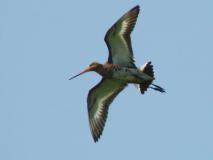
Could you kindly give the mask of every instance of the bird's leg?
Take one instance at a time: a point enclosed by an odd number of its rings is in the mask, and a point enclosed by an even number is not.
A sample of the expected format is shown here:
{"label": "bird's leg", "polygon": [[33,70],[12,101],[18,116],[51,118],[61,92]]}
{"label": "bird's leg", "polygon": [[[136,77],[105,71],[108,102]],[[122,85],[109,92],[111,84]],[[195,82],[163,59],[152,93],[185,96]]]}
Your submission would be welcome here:
{"label": "bird's leg", "polygon": [[[151,88],[162,93],[165,93],[166,92],[165,89],[164,89],[161,87],[157,85],[154,84],[150,84],[153,85],[148,88]],[[153,86],[155,87],[152,87]]]}

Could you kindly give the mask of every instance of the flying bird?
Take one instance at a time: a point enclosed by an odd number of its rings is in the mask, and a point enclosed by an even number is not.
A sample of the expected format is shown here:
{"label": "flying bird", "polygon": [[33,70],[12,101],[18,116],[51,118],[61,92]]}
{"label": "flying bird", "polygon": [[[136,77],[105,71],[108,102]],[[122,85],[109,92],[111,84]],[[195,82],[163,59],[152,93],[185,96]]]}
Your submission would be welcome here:
{"label": "flying bird", "polygon": [[163,93],[165,90],[161,87],[153,83],[154,79],[153,65],[149,62],[145,63],[141,68],[137,68],[134,62],[133,52],[132,48],[130,35],[134,28],[140,9],[141,8],[137,5],[122,16],[107,32],[104,39],[107,45],[109,52],[108,60],[105,64],[101,64],[97,62],[92,63],[84,70],[78,74],[70,78],[70,80],[78,76],[90,71],[94,71],[102,76],[102,80],[88,92],[87,103],[89,121],[90,129],[94,140],[96,143],[102,134],[106,121],[109,107],[112,102],[119,93],[129,84],[135,84],[143,95],[148,88],[150,88]]}

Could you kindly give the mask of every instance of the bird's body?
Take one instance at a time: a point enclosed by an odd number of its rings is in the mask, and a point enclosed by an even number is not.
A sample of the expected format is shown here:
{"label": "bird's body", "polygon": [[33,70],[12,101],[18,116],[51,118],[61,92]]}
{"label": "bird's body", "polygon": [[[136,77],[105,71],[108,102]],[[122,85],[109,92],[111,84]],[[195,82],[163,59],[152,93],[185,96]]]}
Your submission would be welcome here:
{"label": "bird's body", "polygon": [[148,75],[138,68],[122,67],[108,63],[102,65],[102,64],[97,63],[95,64],[100,66],[94,71],[96,72],[101,75],[101,76],[105,78],[118,80],[124,83],[131,83],[138,84],[142,83],[146,81],[150,81],[154,80],[154,77]]}
{"label": "bird's body", "polygon": [[142,94],[149,88],[162,92],[165,92],[164,89],[157,85],[153,84],[154,76],[153,67],[150,61],[145,64],[145,65],[140,68],[137,68],[134,62],[133,52],[132,50],[130,34],[134,28],[139,12],[139,6],[136,6],[129,11],[120,18],[107,32],[104,39],[106,43],[109,50],[109,54],[108,61],[104,64],[94,62],[88,66],[85,70],[69,79],[72,79],[82,74],[90,71],[94,71],[102,76],[102,80],[94,87],[89,91],[87,99],[88,111],[90,128],[94,141],[97,142],[101,135],[103,131],[107,117],[108,113],[109,106],[117,95],[130,83],[132,84],[136,84]]}

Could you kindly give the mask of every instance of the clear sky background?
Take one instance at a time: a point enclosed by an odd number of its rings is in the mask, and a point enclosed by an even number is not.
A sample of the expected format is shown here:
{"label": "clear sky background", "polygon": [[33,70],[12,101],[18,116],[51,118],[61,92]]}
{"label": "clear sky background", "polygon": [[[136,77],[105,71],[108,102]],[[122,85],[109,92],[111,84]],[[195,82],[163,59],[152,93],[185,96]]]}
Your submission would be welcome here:
{"label": "clear sky background", "polygon": [[[213,155],[213,39],[213,0],[180,0],[176,1],[166,0],[109,0],[105,1],[95,0],[86,1],[80,0],[76,1],[64,0],[0,0],[0,118],[0,160],[7,160],[67,160],[86,159],[99,160],[120,159],[127,160],[131,159],[150,160],[213,160]],[[108,51],[103,39],[106,31],[121,15],[138,4],[142,7],[132,38],[133,47],[136,63],[139,66],[150,60],[154,65],[156,79],[155,83],[164,87],[168,93],[162,94],[149,89],[143,97],[131,84],[115,99],[110,108],[107,122],[102,137],[98,143],[94,143],[89,130],[86,99],[88,90],[99,82],[100,76],[94,73],[89,73],[69,82],[68,78],[80,71],[93,61],[106,62]]]}

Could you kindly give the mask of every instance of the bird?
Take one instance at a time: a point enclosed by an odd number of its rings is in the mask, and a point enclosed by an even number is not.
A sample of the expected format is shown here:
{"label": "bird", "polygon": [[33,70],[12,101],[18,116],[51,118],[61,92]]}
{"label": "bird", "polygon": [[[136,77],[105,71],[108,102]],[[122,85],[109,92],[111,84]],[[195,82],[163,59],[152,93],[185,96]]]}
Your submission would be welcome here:
{"label": "bird", "polygon": [[102,78],[100,82],[89,91],[87,98],[87,104],[89,123],[90,128],[91,132],[94,142],[97,142],[100,138],[103,132],[105,124],[107,119],[109,107],[118,94],[126,88],[128,84],[135,84],[139,91],[144,94],[147,89],[150,88],[162,93],[166,90],[152,82],[155,80],[153,68],[151,61],[148,62],[138,69],[135,64],[131,42],[131,38],[130,36],[135,26],[140,9],[139,4],[131,9],[118,19],[111,27],[106,33],[104,40],[108,48],[109,53],[107,62],[103,64],[96,62],[91,63],[85,70],[74,76],[69,79],[69,81],[87,72],[93,71],[99,74]]}

